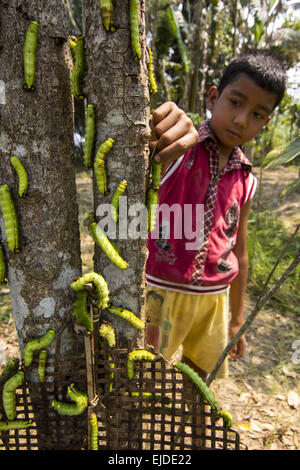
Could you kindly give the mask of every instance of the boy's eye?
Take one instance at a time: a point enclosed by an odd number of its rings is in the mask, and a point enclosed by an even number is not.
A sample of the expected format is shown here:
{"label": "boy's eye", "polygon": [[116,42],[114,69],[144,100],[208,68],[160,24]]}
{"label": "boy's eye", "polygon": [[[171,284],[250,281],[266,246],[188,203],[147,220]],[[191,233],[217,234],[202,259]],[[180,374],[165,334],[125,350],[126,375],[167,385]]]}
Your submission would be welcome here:
{"label": "boy's eye", "polygon": [[230,99],[230,101],[234,106],[238,106],[239,105],[239,101],[234,99]]}
{"label": "boy's eye", "polygon": [[256,118],[260,119],[264,119],[263,118],[262,114],[261,114],[257,112],[254,113],[254,114]]}

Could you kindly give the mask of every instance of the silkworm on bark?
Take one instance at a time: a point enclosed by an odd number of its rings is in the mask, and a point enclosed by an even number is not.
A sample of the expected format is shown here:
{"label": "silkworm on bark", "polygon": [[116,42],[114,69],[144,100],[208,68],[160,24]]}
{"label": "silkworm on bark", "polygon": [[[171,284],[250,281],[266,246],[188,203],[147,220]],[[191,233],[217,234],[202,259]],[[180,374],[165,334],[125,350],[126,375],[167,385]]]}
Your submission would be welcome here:
{"label": "silkworm on bark", "polygon": [[54,330],[49,330],[45,335],[39,338],[30,339],[26,344],[24,348],[23,354],[24,366],[28,368],[31,364],[33,359],[33,355],[35,351],[48,347],[53,341],[55,337],[55,333]]}
{"label": "silkworm on bark", "polygon": [[18,193],[20,197],[24,196],[26,193],[28,186],[28,178],[26,170],[17,156],[11,156],[10,161],[17,174],[18,178]]}
{"label": "silkworm on bark", "polygon": [[127,185],[127,181],[126,180],[122,180],[118,185],[113,194],[111,201],[111,215],[114,221],[117,222],[119,217],[119,202],[120,198],[124,193],[126,189]]}
{"label": "silkworm on bark", "polygon": [[76,37],[75,36],[71,36],[69,39],[69,44],[73,61],[75,60],[76,41]]}
{"label": "silkworm on bark", "polygon": [[31,21],[26,31],[23,51],[24,73],[24,89],[28,91],[34,91],[35,72],[36,51],[38,35],[39,25],[37,21]]}
{"label": "silkworm on bark", "polygon": [[150,232],[155,228],[156,222],[156,216],[158,204],[158,193],[157,189],[149,188],[147,194],[147,202],[146,202],[148,214],[148,231]]}
{"label": "silkworm on bark", "polygon": [[18,387],[23,383],[24,378],[24,374],[22,371],[18,371],[18,372],[5,382],[2,395],[3,406],[8,420],[14,420],[16,417],[16,396],[15,392]]}
{"label": "silkworm on bark", "polygon": [[115,31],[115,28],[113,22],[113,1],[111,0],[100,0],[100,8],[101,12],[102,22],[104,26],[107,31]]}
{"label": "silkworm on bark", "polygon": [[134,313],[127,309],[125,309],[121,307],[110,306],[107,310],[111,313],[120,317],[124,319],[130,323],[136,328],[140,330],[142,330],[145,326],[144,322],[134,314]]}
{"label": "silkworm on bark", "polygon": [[144,361],[153,361],[155,357],[156,356],[152,353],[146,350],[133,350],[128,354],[127,367],[127,373],[128,377],[130,380],[134,377],[134,373],[135,361],[139,360],[139,361],[143,360]]}
{"label": "silkworm on bark", "polygon": [[72,71],[71,80],[71,92],[74,97],[78,99],[83,99],[84,97],[82,89],[82,85],[85,69],[84,45],[84,40],[82,36],[78,36],[76,41],[75,56],[74,66]]}
{"label": "silkworm on bark", "polygon": [[19,233],[17,215],[14,203],[11,194],[10,189],[7,184],[0,187],[0,204],[2,209],[6,238],[8,247],[11,252],[19,252]]}
{"label": "silkworm on bark", "polygon": [[87,305],[87,301],[88,293],[86,289],[84,289],[76,291],[76,298],[74,304],[73,314],[75,315],[77,323],[85,328],[89,331],[93,331],[93,322],[91,317],[88,311]]}
{"label": "silkworm on bark", "polygon": [[97,296],[97,304],[98,308],[103,309],[107,308],[109,301],[109,292],[107,284],[104,278],[100,274],[93,272],[89,272],[80,277],[75,281],[71,284],[71,288],[76,291],[84,289],[86,284],[92,283],[96,290]]}
{"label": "silkworm on bark", "polygon": [[130,19],[131,41],[134,58],[135,60],[139,60],[141,57],[140,33],[139,30],[139,0],[130,0],[129,9],[130,9],[129,13]]}
{"label": "silkworm on bark", "polygon": [[87,107],[86,114],[85,136],[84,145],[84,152],[83,156],[84,164],[87,168],[91,168],[93,164],[92,161],[92,155],[94,146],[95,134],[95,118],[94,105],[89,104]]}
{"label": "silkworm on bark", "polygon": [[184,363],[180,362],[173,362],[173,366],[179,370],[182,374],[186,375],[189,380],[194,386],[204,401],[210,405],[213,410],[218,410],[219,406],[212,392],[201,378],[191,367]]}
{"label": "silkworm on bark", "polygon": [[64,415],[73,416],[81,414],[85,411],[88,405],[88,398],[86,394],[76,389],[73,384],[69,385],[67,390],[67,394],[71,401],[72,402],[64,402],[56,400],[52,401],[51,405],[59,414]]}
{"label": "silkworm on bark", "polygon": [[39,354],[38,369],[38,376],[40,384],[45,382],[46,374],[46,367],[47,355],[47,351],[46,349],[42,349]]}
{"label": "silkworm on bark", "polygon": [[154,190],[158,190],[160,185],[161,177],[162,166],[162,162],[156,162],[153,157],[151,160],[152,176],[152,187]]}
{"label": "silkworm on bark", "polygon": [[157,92],[157,85],[154,73],[153,56],[151,49],[148,45],[146,48],[146,49],[148,56],[147,65],[148,71],[149,89],[151,94],[153,94]]}
{"label": "silkworm on bark", "polygon": [[101,248],[106,255],[115,265],[121,269],[128,269],[128,263],[120,255],[114,247],[102,229],[99,224],[96,223],[95,218],[93,213],[90,213],[89,218],[89,231],[91,236],[96,244],[101,247]]}
{"label": "silkworm on bark", "polygon": [[114,144],[114,140],[112,138],[108,138],[107,140],[100,145],[96,154],[94,162],[94,174],[96,182],[97,187],[101,195],[105,195],[107,192],[107,177],[105,163],[106,157],[108,153],[111,149]]}

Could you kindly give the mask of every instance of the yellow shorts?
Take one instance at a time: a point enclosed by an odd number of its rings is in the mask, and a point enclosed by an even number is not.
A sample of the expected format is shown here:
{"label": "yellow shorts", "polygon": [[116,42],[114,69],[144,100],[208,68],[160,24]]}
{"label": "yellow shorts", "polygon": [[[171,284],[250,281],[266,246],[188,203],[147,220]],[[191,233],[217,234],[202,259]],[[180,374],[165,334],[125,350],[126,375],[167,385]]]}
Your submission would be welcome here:
{"label": "yellow shorts", "polygon": [[[223,351],[228,341],[229,296],[227,291],[222,293],[205,295],[194,295],[164,290],[147,285],[146,315],[149,322],[147,326],[146,337],[147,343],[152,345],[169,361],[178,349],[182,345],[184,355],[200,368],[208,373],[213,369],[220,355]],[[218,371],[217,378],[223,378],[228,376],[227,358]]]}

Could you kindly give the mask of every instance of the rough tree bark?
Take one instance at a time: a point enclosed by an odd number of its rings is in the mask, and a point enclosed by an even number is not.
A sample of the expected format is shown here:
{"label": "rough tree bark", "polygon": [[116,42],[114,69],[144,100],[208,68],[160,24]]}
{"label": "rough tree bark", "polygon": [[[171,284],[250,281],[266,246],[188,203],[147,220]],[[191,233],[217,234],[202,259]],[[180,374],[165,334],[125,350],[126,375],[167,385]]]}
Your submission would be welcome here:
{"label": "rough tree bark", "polygon": [[[87,103],[95,105],[96,127],[96,141],[95,150],[109,137],[114,139],[115,143],[106,160],[109,193],[105,196],[100,195],[94,181],[94,210],[101,220],[101,206],[110,202],[114,190],[122,179],[127,179],[127,214],[120,210],[120,220],[116,233],[116,243],[121,255],[129,264],[128,269],[122,270],[114,265],[97,246],[94,259],[95,270],[103,275],[108,284],[111,302],[117,306],[123,306],[134,312],[139,317],[143,316],[144,300],[144,266],[146,258],[146,237],[139,234],[141,227],[134,224],[143,216],[134,210],[145,204],[146,196],[146,177],[148,165],[149,113],[149,98],[145,49],[145,3],[140,1],[140,36],[142,47],[142,57],[140,61],[134,61],[131,43],[129,13],[129,3],[121,0],[114,1],[114,22],[116,30],[108,33],[102,24],[98,1],[84,0],[84,29],[87,70],[85,81],[85,92]],[[117,329],[135,342],[138,338],[135,329],[111,315],[108,318]]]}
{"label": "rough tree bark", "polygon": [[[12,0],[0,0],[1,31],[0,40],[1,45],[0,78],[4,82],[6,101],[1,107],[0,152],[0,185],[8,184],[11,190],[18,215],[20,235],[20,253],[8,253],[6,242],[4,244],[9,268],[8,275],[13,315],[21,351],[29,338],[44,335],[48,329],[59,330],[70,321],[74,294],[70,287],[72,278],[81,274],[80,245],[73,153],[73,112],[70,91],[70,73],[68,61],[70,57],[68,42],[67,13],[64,3],[59,0],[44,0],[39,2]],[[38,42],[36,54],[36,69],[35,92],[26,92],[23,88],[23,48],[25,32],[31,20],[36,20],[39,24]],[[27,171],[29,183],[27,196],[22,199],[18,198],[16,175],[9,160],[12,155],[18,155]],[[69,347],[69,334],[66,328],[63,344],[66,352]],[[1,238],[5,239],[2,215],[0,211]]]}

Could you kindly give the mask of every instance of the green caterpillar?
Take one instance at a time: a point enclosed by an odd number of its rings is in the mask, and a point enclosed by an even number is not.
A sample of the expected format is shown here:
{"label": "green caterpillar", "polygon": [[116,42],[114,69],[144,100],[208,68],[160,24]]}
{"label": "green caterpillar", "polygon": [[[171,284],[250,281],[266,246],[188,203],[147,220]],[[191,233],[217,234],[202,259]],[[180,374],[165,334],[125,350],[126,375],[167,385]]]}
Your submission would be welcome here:
{"label": "green caterpillar", "polygon": [[24,373],[21,371],[19,371],[4,383],[2,398],[3,402],[3,406],[8,420],[14,420],[16,417],[16,397],[15,390],[23,383],[24,377]]}
{"label": "green caterpillar", "polygon": [[100,274],[93,272],[89,272],[80,277],[75,281],[71,284],[71,288],[76,291],[83,290],[87,283],[92,283],[96,290],[97,296],[97,304],[98,308],[103,309],[107,308],[109,301],[109,292],[107,284],[104,278]]}
{"label": "green caterpillar", "polygon": [[120,317],[131,323],[134,327],[140,330],[142,330],[145,326],[144,322],[130,311],[121,307],[110,306],[107,310],[111,313]]}
{"label": "green caterpillar", "polygon": [[102,21],[103,25],[107,31],[115,31],[115,28],[113,22],[113,1],[111,0],[100,0],[100,6]]}
{"label": "green caterpillar", "polygon": [[94,173],[98,190],[99,190],[100,194],[105,195],[107,192],[107,178],[105,164],[105,160],[108,153],[111,149],[114,144],[114,140],[111,138],[107,138],[99,147],[95,157],[94,166]]}
{"label": "green caterpillar", "polygon": [[24,196],[26,193],[28,186],[28,178],[26,170],[17,156],[13,156],[9,159],[16,172],[18,177],[19,183],[18,193],[20,197]]}
{"label": "green caterpillar", "polygon": [[152,393],[150,392],[129,392],[131,393],[125,392],[125,396],[131,396],[129,397],[139,398],[141,396],[144,398],[150,398],[152,397]]}
{"label": "green caterpillar", "polygon": [[4,255],[4,251],[0,243],[0,285],[5,282],[6,276],[6,265]]}
{"label": "green caterpillar", "polygon": [[156,216],[158,201],[158,192],[157,190],[153,188],[149,188],[147,194],[147,201],[146,206],[147,204],[148,218],[148,231],[150,232],[155,228],[156,220]]}
{"label": "green caterpillar", "polygon": [[19,252],[19,233],[17,215],[14,203],[8,185],[4,185],[0,187],[0,203],[2,210],[6,236],[8,247],[11,252]]}
{"label": "green caterpillar", "polygon": [[38,369],[38,376],[40,384],[45,382],[46,370],[47,352],[47,350],[46,349],[42,349],[39,354]]}
{"label": "green caterpillar", "polygon": [[0,432],[3,431],[15,430],[20,429],[24,429],[29,427],[32,425],[32,421],[31,419],[27,420],[20,419],[18,420],[4,421],[0,421]]}
{"label": "green caterpillar", "polygon": [[74,384],[69,385],[67,390],[67,394],[71,401],[72,402],[65,402],[54,400],[52,401],[51,405],[59,414],[64,415],[73,416],[81,414],[84,412],[88,405],[88,398],[86,394],[77,390],[74,386]]}
{"label": "green caterpillar", "polygon": [[134,365],[137,360],[153,361],[155,357],[155,355],[148,351],[144,350],[133,350],[128,354],[127,367],[127,374],[129,379],[131,380],[134,376]]}
{"label": "green caterpillar", "polygon": [[152,176],[152,187],[154,190],[158,190],[160,185],[161,179],[162,166],[162,162],[156,162],[153,157],[151,160]]}
{"label": "green caterpillar", "polygon": [[98,423],[97,416],[95,412],[92,412],[90,415],[89,419],[91,432],[91,450],[98,450]]}
{"label": "green caterpillar", "polygon": [[95,118],[94,105],[89,104],[87,107],[86,114],[85,138],[84,143],[84,152],[83,156],[84,164],[87,168],[92,168],[92,154],[94,146],[95,134]]}
{"label": "green caterpillar", "polygon": [[99,329],[100,336],[106,339],[109,346],[110,348],[115,347],[116,343],[115,332],[111,325],[106,324],[102,324]]}
{"label": "green caterpillar", "polygon": [[233,426],[233,424],[234,424],[232,415],[227,411],[223,410],[218,410],[220,411],[217,411],[217,420],[221,417],[223,417],[223,422],[224,420],[225,427],[229,428]]}
{"label": "green caterpillar", "polygon": [[38,338],[30,339],[27,343],[24,348],[23,354],[24,366],[28,368],[31,364],[33,359],[33,355],[34,351],[35,351],[48,347],[53,341],[55,337],[55,333],[54,330],[49,330],[45,335],[40,338]]}
{"label": "green caterpillar", "polygon": [[139,8],[139,0],[130,0],[129,6],[130,26],[131,36],[131,40],[132,48],[135,60],[139,60],[141,57],[141,48],[139,34],[139,12],[138,14]]}
{"label": "green caterpillar", "polygon": [[73,68],[71,78],[71,92],[74,97],[78,99],[83,99],[84,97],[82,90],[82,83],[85,69],[84,46],[84,41],[83,36],[79,35],[77,38],[76,42],[74,67]]}
{"label": "green caterpillar", "polygon": [[24,83],[23,88],[28,91],[34,91],[35,71],[36,51],[38,34],[39,26],[38,22],[34,21],[31,21],[26,31],[23,51],[24,71]]}
{"label": "green caterpillar", "polygon": [[[112,357],[110,356],[108,357],[110,362],[109,365],[110,368],[113,369],[115,368],[115,364],[112,361]],[[110,383],[109,390],[109,392],[112,392],[113,385],[114,384]],[[114,377],[114,372],[112,371],[110,375],[110,379],[113,379]]]}
{"label": "green caterpillar", "polygon": [[200,377],[191,367],[184,363],[180,362],[174,362],[173,365],[176,368],[182,373],[187,376],[189,380],[195,387],[197,391],[205,402],[209,404],[214,411],[218,410],[219,406],[217,402],[214,397],[213,393],[211,391],[205,383]]}
{"label": "green caterpillar", "polygon": [[128,269],[128,263],[121,257],[117,251],[113,246],[108,238],[105,234],[100,225],[96,223],[95,218],[93,213],[90,213],[89,218],[89,231],[95,243],[100,246],[103,251],[107,256],[115,265],[121,269]]}
{"label": "green caterpillar", "polygon": [[73,314],[74,314],[76,318],[76,322],[80,325],[84,327],[89,331],[93,331],[93,322],[91,317],[87,309],[87,301],[88,293],[86,289],[81,289],[76,292],[76,298],[74,303],[74,307]]}
{"label": "green caterpillar", "polygon": [[146,48],[148,55],[147,67],[148,69],[148,77],[149,83],[150,93],[153,94],[157,92],[157,85],[154,73],[153,56],[151,49],[148,45]]}
{"label": "green caterpillar", "polygon": [[76,41],[77,40],[75,36],[71,36],[69,39],[69,44],[73,61],[75,60]]}
{"label": "green caterpillar", "polygon": [[118,209],[119,211],[119,201],[120,197],[124,194],[127,186],[127,182],[124,178],[118,185],[113,194],[111,201],[111,215],[114,221],[117,222],[118,220],[119,214]]}

